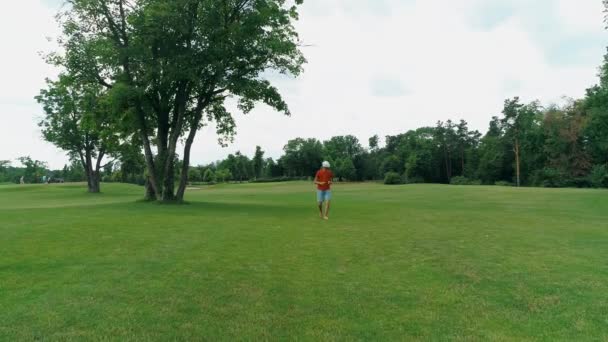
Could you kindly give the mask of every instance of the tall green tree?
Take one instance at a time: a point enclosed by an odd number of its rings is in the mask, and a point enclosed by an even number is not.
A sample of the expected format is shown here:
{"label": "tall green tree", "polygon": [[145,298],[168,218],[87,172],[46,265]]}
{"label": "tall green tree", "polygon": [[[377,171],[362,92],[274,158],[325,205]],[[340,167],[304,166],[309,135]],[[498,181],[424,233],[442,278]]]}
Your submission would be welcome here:
{"label": "tall green tree", "polygon": [[[124,129],[139,136],[145,155],[150,192],[159,201],[182,201],[186,188],[191,148],[200,127],[211,122],[215,122],[220,143],[229,142],[236,129],[232,114],[225,106],[227,97],[235,97],[239,111],[249,113],[259,101],[288,115],[290,111],[276,88],[264,77],[271,71],[298,76],[305,60],[299,49],[299,39],[294,26],[302,0],[289,3],[283,0],[231,0],[219,1],[197,0],[68,0],[70,5],[63,17],[63,36],[60,40],[65,54],[51,60],[85,78],[93,80],[112,90],[117,107],[126,112]],[[181,137],[184,142],[180,174],[177,191],[174,180],[174,160]]]}
{"label": "tall green tree", "polygon": [[264,152],[261,148],[260,146],[256,146],[256,148],[254,156],[252,162],[253,163],[254,175],[255,178],[260,178],[262,175],[264,167]]}
{"label": "tall green tree", "polygon": [[23,173],[22,175],[26,183],[42,183],[42,177],[48,173],[48,167],[47,163],[43,161],[35,160],[28,156],[18,158],[18,160],[24,167]]}
{"label": "tall green tree", "polygon": [[363,152],[363,148],[356,137],[351,135],[344,136],[336,136],[323,143],[324,147],[325,154],[325,158],[330,160],[337,161],[346,158],[350,159],[352,161],[355,157]]}
{"label": "tall green tree", "polygon": [[[506,139],[510,142],[513,150],[515,161],[515,169],[516,185],[521,187],[522,171],[522,153],[533,148],[538,145],[533,140],[534,134],[538,132],[538,120],[541,116],[540,115],[539,103],[535,102],[526,105],[521,103],[518,97],[505,100],[503,111],[503,118],[501,121]],[[530,154],[524,156],[530,158]]]}
{"label": "tall green tree", "polygon": [[94,193],[100,192],[101,170],[104,166],[102,162],[105,157],[113,153],[117,148],[119,140],[114,131],[113,119],[108,104],[104,102],[106,94],[102,86],[95,83],[87,83],[75,77],[62,73],[56,81],[47,80],[47,89],[42,89],[36,99],[43,107],[45,115],[39,124],[45,140],[68,152],[70,158],[80,161],[85,172],[89,192]]}
{"label": "tall green tree", "polygon": [[284,148],[284,154],[280,161],[288,176],[303,176],[312,177],[319,168],[323,160],[323,144],[318,140],[313,138],[309,139],[296,138],[289,141]]}

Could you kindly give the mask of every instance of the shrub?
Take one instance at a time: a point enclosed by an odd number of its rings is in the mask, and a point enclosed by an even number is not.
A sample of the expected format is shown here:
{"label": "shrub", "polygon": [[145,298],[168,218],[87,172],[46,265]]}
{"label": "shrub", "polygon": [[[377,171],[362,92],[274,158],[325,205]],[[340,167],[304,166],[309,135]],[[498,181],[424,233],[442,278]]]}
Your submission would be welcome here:
{"label": "shrub", "polygon": [[482,184],[481,180],[472,180],[466,177],[462,176],[456,176],[451,179],[450,184],[453,185],[480,185]]}
{"label": "shrub", "polygon": [[567,184],[567,176],[560,170],[553,168],[546,167],[536,172],[533,177],[533,185],[551,188],[565,187]]}
{"label": "shrub", "polygon": [[468,185],[469,183],[469,179],[463,176],[456,176],[451,178],[450,183],[452,185]]}
{"label": "shrub", "polygon": [[417,176],[413,177],[405,177],[404,182],[404,183],[409,184],[418,184],[425,183],[425,182],[424,178]]}
{"label": "shrub", "polygon": [[394,172],[388,172],[385,174],[384,183],[384,184],[391,185],[402,184],[402,180],[400,175],[398,173]]}
{"label": "shrub", "polygon": [[592,186],[596,188],[608,188],[608,167],[605,165],[597,165],[593,167],[589,176],[589,180]]}
{"label": "shrub", "polygon": [[513,185],[512,183],[505,181],[498,181],[494,183],[495,186],[499,186],[512,187]]}

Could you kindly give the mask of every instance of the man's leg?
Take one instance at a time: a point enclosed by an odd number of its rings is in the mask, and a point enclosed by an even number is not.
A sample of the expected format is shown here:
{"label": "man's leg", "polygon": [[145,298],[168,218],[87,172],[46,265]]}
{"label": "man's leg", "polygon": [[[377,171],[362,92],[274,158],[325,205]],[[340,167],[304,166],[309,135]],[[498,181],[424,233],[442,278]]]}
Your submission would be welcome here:
{"label": "man's leg", "polygon": [[320,218],[323,218],[323,196],[321,191],[317,190],[317,202],[319,210],[319,214]]}
{"label": "man's leg", "polygon": [[324,218],[327,219],[329,218],[330,206],[330,202],[332,201],[328,200],[325,203],[325,214]]}

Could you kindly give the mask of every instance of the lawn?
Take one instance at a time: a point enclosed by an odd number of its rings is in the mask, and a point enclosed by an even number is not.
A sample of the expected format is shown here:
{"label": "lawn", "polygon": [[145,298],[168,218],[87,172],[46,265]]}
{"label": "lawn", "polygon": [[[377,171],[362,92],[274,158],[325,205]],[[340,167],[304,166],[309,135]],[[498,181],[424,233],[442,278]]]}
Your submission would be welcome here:
{"label": "lawn", "polygon": [[335,185],[333,210],[330,221],[319,220],[314,205],[315,194],[308,183],[274,183],[202,187],[187,194],[188,205],[162,205],[140,202],[142,187],[104,183],[102,195],[87,195],[82,185],[0,186],[0,340],[131,340],[154,341],[193,340],[458,340],[608,340],[608,191],[593,190],[442,186],[438,185],[386,186],[378,184]]}

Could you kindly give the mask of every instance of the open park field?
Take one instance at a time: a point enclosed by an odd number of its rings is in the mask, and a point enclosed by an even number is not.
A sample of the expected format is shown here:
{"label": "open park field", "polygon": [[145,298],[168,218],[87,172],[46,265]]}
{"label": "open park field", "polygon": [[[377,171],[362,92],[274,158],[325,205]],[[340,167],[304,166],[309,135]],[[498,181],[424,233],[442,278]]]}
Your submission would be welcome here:
{"label": "open park field", "polygon": [[163,205],[140,202],[144,189],[130,185],[104,184],[100,195],[87,194],[85,185],[0,186],[0,341],[33,340],[293,340],[559,340],[608,340],[608,191],[592,190],[423,185],[389,187],[378,184],[335,185],[331,220],[320,220],[316,211],[314,189],[309,182],[205,186],[187,193],[187,205]]}

